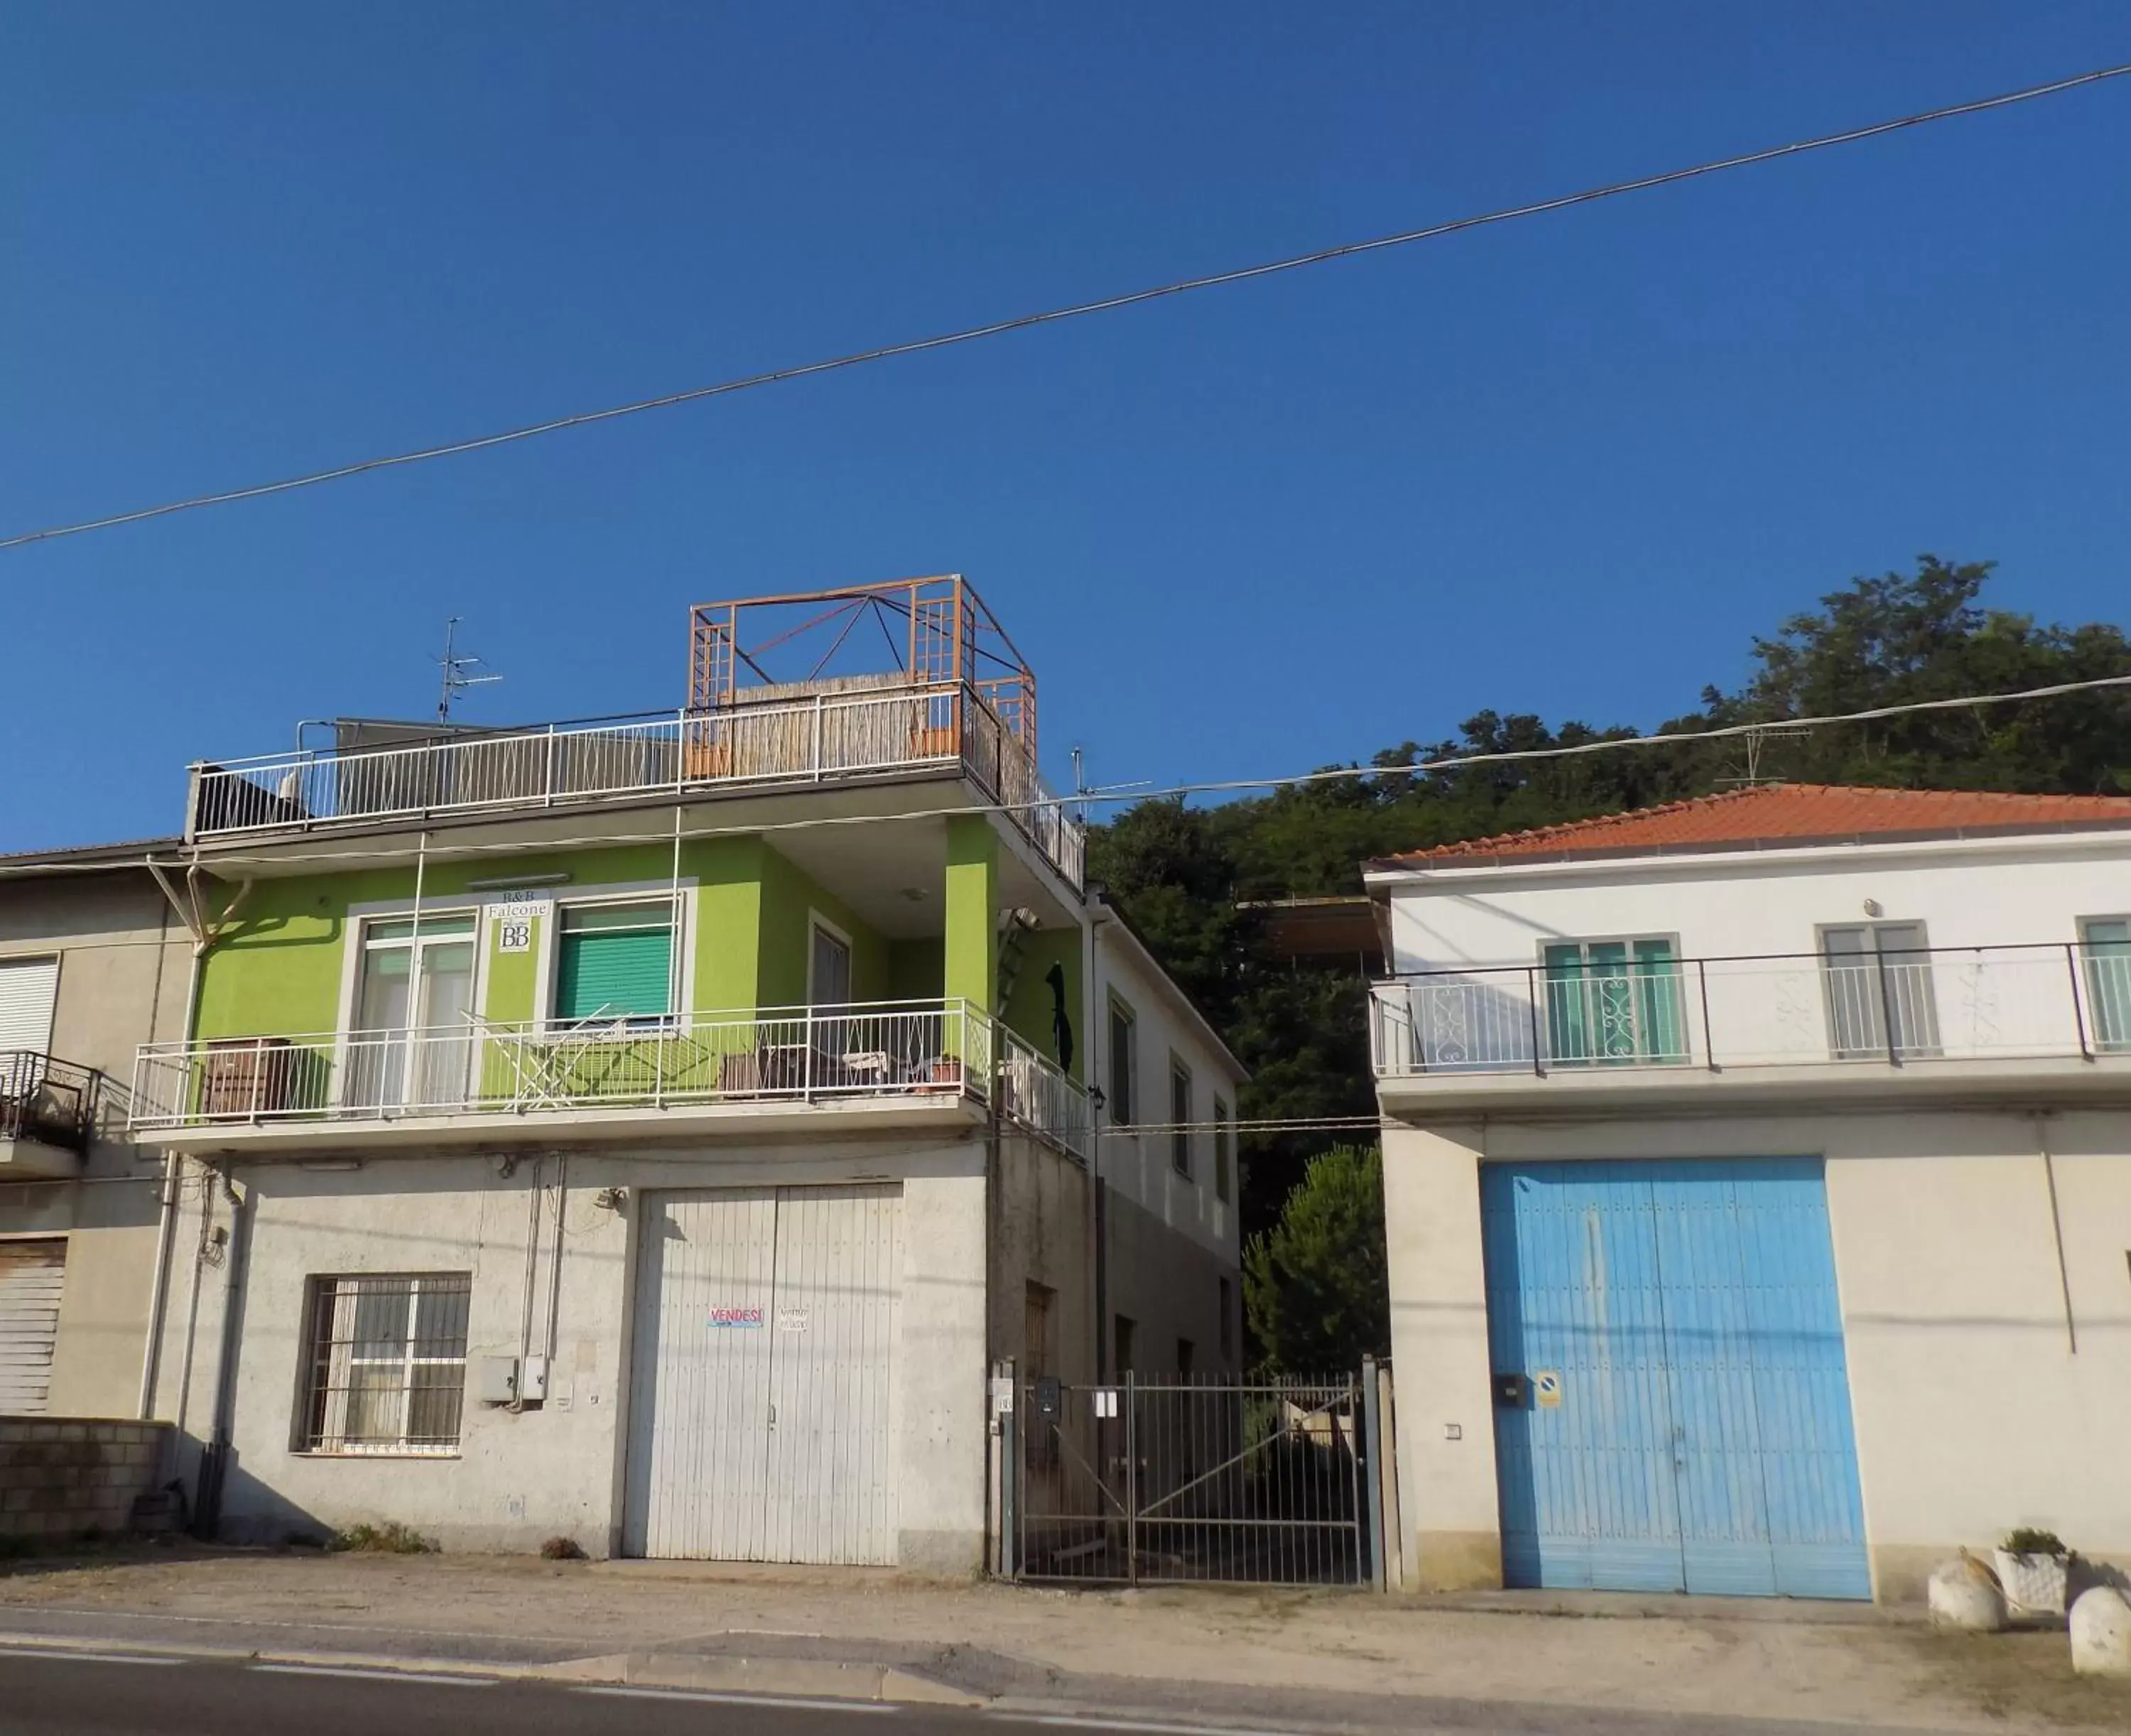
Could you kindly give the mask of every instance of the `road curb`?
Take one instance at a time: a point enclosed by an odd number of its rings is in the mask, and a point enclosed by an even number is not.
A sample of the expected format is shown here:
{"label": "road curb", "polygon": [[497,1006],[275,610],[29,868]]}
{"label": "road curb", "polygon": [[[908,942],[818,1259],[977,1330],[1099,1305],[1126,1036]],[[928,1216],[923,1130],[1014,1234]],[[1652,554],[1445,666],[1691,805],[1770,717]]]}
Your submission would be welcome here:
{"label": "road curb", "polygon": [[984,1707],[990,1700],[898,1666],[781,1657],[741,1657],[684,1653],[612,1653],[519,1668],[518,1673],[529,1679],[810,1698],[831,1698],[969,1708]]}

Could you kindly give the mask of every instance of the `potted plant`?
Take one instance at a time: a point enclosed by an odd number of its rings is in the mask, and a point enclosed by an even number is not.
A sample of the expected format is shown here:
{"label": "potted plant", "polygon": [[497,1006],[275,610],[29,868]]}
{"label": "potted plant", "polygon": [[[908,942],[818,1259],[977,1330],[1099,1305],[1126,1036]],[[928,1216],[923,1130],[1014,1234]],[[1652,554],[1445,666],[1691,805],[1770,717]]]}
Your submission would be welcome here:
{"label": "potted plant", "polygon": [[2018,1613],[2061,1616],[2065,1614],[2069,1552],[2062,1541],[2051,1531],[2021,1526],[2008,1532],[1995,1552],[1995,1568],[2009,1604]]}

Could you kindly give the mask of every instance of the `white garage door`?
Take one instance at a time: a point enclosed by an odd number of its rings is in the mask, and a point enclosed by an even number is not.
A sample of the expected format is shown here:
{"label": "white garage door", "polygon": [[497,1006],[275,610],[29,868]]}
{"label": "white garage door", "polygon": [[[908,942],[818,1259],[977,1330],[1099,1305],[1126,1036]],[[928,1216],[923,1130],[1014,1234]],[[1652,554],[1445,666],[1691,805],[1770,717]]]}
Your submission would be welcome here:
{"label": "white garage door", "polygon": [[0,960],[0,1056],[17,1050],[43,1053],[50,1048],[59,964],[56,958],[34,959]]}
{"label": "white garage door", "polygon": [[62,1237],[0,1242],[0,1415],[38,1414],[45,1412],[64,1275],[65,1242]]}
{"label": "white garage door", "polygon": [[895,1504],[891,1467],[891,1385],[902,1255],[901,1190],[892,1185],[669,1193],[646,1198],[638,1272],[625,1550],[658,1557],[887,1565],[895,1559]]}

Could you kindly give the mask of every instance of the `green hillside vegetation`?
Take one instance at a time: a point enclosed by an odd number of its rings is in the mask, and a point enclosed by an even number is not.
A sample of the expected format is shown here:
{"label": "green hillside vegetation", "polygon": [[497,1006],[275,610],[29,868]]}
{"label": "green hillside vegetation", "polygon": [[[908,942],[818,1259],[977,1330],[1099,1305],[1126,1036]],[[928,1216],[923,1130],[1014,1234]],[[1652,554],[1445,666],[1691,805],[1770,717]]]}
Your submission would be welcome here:
{"label": "green hillside vegetation", "polygon": [[[1359,892],[1361,863],[1373,857],[1712,793],[1750,775],[1795,782],[2078,793],[2131,793],[2131,689],[1928,714],[1760,738],[1751,763],[1744,740],[1696,741],[1707,729],[2131,674],[2131,644],[2117,625],[2049,626],[1981,602],[1992,567],[1923,557],[1913,573],[1857,579],[1751,645],[1751,676],[1735,693],[1705,686],[1698,706],[1661,725],[1675,745],[1420,773],[1401,769],[1441,755],[1568,746],[1637,734],[1631,729],[1482,710],[1447,741],[1400,743],[1374,755],[1367,774],[1212,806],[1149,800],[1093,830],[1089,873],[1107,886],[1166,968],[1195,997],[1255,1076],[1238,1108],[1245,1118],[1367,1114],[1373,1109],[1363,1021],[1365,986],[1351,969],[1277,962],[1241,901]],[[1309,1156],[1338,1143],[1334,1134],[1289,1133],[1244,1142],[1243,1209],[1247,1235],[1272,1228]]]}

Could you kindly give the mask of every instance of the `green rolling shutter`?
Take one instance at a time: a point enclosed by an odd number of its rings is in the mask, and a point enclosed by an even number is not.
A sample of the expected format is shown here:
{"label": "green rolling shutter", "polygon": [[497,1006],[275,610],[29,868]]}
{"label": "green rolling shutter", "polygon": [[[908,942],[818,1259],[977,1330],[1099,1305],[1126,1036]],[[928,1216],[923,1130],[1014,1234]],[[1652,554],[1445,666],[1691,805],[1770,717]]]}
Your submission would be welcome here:
{"label": "green rolling shutter", "polygon": [[599,908],[564,912],[554,1015],[563,1020],[660,1016],[669,1012],[672,933],[669,912],[663,906]]}

